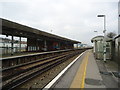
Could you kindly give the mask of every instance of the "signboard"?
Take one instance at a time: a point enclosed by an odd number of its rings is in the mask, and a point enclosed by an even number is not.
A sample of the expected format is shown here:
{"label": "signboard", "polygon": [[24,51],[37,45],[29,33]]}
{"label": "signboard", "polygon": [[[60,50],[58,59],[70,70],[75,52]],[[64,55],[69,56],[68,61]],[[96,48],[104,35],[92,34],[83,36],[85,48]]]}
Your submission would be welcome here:
{"label": "signboard", "polygon": [[58,48],[59,48],[58,42],[54,42],[53,44],[53,48],[57,49]]}

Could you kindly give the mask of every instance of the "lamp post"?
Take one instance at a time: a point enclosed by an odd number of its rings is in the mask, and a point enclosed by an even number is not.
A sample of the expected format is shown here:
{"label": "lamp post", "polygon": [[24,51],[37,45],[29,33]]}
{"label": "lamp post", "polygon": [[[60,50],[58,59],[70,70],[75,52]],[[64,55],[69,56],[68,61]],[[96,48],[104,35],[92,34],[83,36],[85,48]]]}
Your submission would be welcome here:
{"label": "lamp post", "polygon": [[103,17],[104,19],[104,31],[103,29],[104,36],[103,43],[104,43],[103,47],[104,51],[103,53],[104,55],[104,59],[103,59],[105,63],[106,61],[106,43],[105,38],[106,26],[106,16],[104,15],[99,15],[96,17]]}
{"label": "lamp post", "polygon": [[98,31],[95,30],[94,32],[97,33],[98,36]]}

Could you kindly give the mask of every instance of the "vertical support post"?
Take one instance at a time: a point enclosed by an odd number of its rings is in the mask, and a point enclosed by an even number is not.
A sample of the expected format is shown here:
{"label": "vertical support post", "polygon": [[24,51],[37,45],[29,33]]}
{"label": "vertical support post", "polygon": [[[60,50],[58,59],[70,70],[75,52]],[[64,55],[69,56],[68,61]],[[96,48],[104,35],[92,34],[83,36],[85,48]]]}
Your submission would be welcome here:
{"label": "vertical support post", "polygon": [[106,26],[106,16],[104,16],[104,32],[103,30],[104,36],[104,62],[106,62],[106,43],[105,38]]}
{"label": "vertical support post", "polygon": [[36,51],[39,51],[39,44],[38,44],[40,40],[38,38],[36,41]]}
{"label": "vertical support post", "polygon": [[18,39],[20,39],[19,44],[19,52],[21,52],[21,37]]}
{"label": "vertical support post", "polygon": [[3,54],[7,54],[5,52],[6,47],[5,49],[5,40],[3,43]]}
{"label": "vertical support post", "polygon": [[103,56],[104,54],[104,59],[103,59],[105,63],[106,61],[106,43],[105,38],[106,26],[106,16],[104,15],[98,15],[98,17],[104,17],[104,31],[103,29],[104,36],[103,43],[104,49]]}
{"label": "vertical support post", "polygon": [[104,16],[104,29],[106,32],[106,16]]}
{"label": "vertical support post", "polygon": [[96,39],[95,42],[95,58],[99,58],[97,57],[98,51],[97,52],[98,48],[98,47]]}
{"label": "vertical support post", "polygon": [[29,42],[29,38],[27,38],[27,51],[31,51],[31,48]]}
{"label": "vertical support post", "polygon": [[14,38],[12,34],[11,46],[11,55],[13,55],[14,51]]}
{"label": "vertical support post", "polygon": [[93,51],[95,55],[96,43],[94,40],[94,49],[93,47],[94,50]]}
{"label": "vertical support post", "polygon": [[44,51],[47,51],[47,43],[45,39],[44,44]]}
{"label": "vertical support post", "polygon": [[104,53],[103,51],[104,55],[104,62],[106,62],[106,46],[105,35],[104,37]]}
{"label": "vertical support post", "polygon": [[78,42],[77,44],[77,50],[78,48]]}

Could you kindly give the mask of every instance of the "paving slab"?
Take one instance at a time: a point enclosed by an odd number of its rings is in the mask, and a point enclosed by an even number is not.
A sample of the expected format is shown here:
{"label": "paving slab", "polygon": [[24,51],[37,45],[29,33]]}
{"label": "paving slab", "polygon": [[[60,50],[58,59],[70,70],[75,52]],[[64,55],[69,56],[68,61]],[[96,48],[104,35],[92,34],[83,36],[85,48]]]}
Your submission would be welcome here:
{"label": "paving slab", "polygon": [[103,84],[101,75],[100,75],[98,67],[93,54],[91,50],[90,52],[89,56],[88,60],[89,58],[88,62],[86,74],[85,83],[85,88],[105,88],[105,85]]}

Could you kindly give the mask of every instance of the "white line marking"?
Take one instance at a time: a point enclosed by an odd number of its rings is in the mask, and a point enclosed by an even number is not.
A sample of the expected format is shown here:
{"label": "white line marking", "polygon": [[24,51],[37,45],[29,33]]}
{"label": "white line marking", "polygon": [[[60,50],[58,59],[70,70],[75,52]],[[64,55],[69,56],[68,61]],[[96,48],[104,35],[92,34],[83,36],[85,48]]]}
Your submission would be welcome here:
{"label": "white line marking", "polygon": [[45,86],[42,90],[47,90],[60,78],[72,65],[83,55],[86,51],[82,53],[75,59],[73,60],[75,61],[73,61],[63,70],[53,79],[50,83]]}

